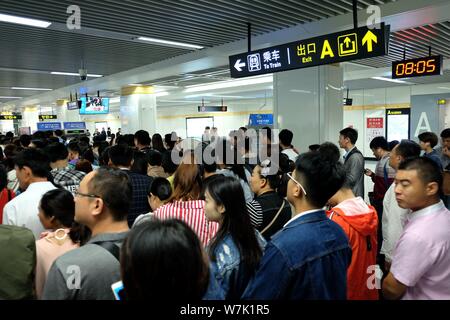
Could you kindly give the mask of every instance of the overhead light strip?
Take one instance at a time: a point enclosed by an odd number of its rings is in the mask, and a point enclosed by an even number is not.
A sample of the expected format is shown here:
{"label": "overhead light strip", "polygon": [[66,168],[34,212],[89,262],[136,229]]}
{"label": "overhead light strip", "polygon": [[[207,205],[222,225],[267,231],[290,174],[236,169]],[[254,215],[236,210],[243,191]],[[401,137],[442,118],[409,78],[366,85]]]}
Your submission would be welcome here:
{"label": "overhead light strip", "polygon": [[[60,75],[75,76],[79,76],[79,73],[62,72],[57,72],[54,71],[50,72],[51,74],[56,75]],[[87,74],[88,77],[103,77],[103,75],[95,74]]]}
{"label": "overhead light strip", "polygon": [[269,76],[250,78],[242,80],[238,80],[224,81],[212,83],[204,85],[199,85],[187,86],[184,92],[188,93],[192,92],[196,92],[212,90],[228,88],[244,86],[259,84],[268,83],[272,83],[273,79],[272,75]]}
{"label": "overhead light strip", "polygon": [[40,91],[51,91],[54,89],[44,88],[36,88],[20,87],[11,87],[12,90],[23,90]]}
{"label": "overhead light strip", "polygon": [[371,79],[384,81],[396,83],[407,84],[413,84],[413,83],[401,80],[387,78],[381,77],[371,77]]}
{"label": "overhead light strip", "polygon": [[0,99],[20,99],[23,97],[8,96],[0,96]]}
{"label": "overhead light strip", "polygon": [[5,14],[0,14],[0,22],[12,23],[30,26],[44,28],[48,28],[52,23],[46,21],[28,18]]}
{"label": "overhead light strip", "polygon": [[159,44],[163,44],[171,46],[181,47],[191,49],[203,49],[204,47],[202,46],[185,43],[165,40],[153,38],[145,37],[137,37],[136,40],[154,43]]}

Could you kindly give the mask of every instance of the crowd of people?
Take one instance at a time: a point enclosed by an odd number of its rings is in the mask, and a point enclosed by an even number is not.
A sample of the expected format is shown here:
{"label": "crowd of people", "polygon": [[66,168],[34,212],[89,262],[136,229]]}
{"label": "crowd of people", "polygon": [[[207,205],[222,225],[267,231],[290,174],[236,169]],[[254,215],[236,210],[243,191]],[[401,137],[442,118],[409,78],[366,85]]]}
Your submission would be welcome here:
{"label": "crowd of people", "polygon": [[[16,137],[11,133],[0,137],[0,189],[0,242],[0,273],[9,276],[0,278],[0,299],[88,300],[252,300],[334,299],[346,300],[411,299],[450,299],[450,213],[444,172],[450,169],[450,129],[442,130],[440,147],[436,133],[426,132],[419,134],[420,144],[410,140],[388,142],[384,137],[374,137],[369,146],[377,160],[375,171],[366,169],[364,156],[356,146],[359,131],[347,127],[339,132],[337,141],[311,145],[303,154],[293,144],[293,133],[286,128],[278,132],[266,127],[253,137],[244,126],[222,138],[208,127],[198,145],[188,149],[174,131],[163,136],[140,130],[132,134],[94,133],[93,137],[84,135],[67,139],[62,131],[42,132]],[[365,194],[364,176],[370,177],[374,184],[373,191]],[[343,158],[339,147],[345,151]]]}

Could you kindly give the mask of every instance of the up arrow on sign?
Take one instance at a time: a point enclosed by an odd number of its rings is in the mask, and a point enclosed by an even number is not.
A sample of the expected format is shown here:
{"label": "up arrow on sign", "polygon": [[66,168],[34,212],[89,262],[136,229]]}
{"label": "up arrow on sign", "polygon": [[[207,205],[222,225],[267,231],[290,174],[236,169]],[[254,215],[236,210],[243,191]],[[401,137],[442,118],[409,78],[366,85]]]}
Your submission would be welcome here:
{"label": "up arrow on sign", "polygon": [[241,63],[241,59],[238,59],[235,64],[234,67],[235,67],[237,71],[242,71],[242,69],[241,68],[246,66],[246,63],[244,62]]}
{"label": "up arrow on sign", "polygon": [[367,42],[367,50],[368,52],[372,52],[373,51],[372,42],[378,43],[377,42],[377,36],[369,30],[368,30],[365,36],[363,37],[362,41],[362,45],[365,45]]}

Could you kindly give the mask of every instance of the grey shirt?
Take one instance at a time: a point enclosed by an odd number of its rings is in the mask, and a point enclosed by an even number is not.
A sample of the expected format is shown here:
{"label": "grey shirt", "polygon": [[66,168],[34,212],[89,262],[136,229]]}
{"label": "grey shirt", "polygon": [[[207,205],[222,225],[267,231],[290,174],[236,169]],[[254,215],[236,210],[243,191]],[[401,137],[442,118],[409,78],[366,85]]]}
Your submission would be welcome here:
{"label": "grey shirt", "polygon": [[363,156],[356,147],[352,148],[345,156],[345,160],[344,164],[346,172],[346,181],[345,183],[347,187],[351,188],[356,197],[362,197],[364,200],[364,158]]}
{"label": "grey shirt", "polygon": [[42,296],[42,300],[115,300],[111,285],[121,279],[120,272],[120,263],[110,252],[94,243],[105,242],[112,242],[120,247],[128,232],[122,233],[107,233],[98,235],[90,240],[87,244],[79,248],[70,251],[56,259],[49,271]]}

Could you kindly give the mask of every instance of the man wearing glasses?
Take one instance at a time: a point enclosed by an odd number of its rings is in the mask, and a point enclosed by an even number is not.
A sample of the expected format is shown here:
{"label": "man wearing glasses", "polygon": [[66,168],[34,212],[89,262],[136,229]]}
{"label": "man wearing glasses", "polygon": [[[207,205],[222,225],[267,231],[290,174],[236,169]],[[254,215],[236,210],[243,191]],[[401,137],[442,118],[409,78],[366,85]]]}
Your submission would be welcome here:
{"label": "man wearing glasses", "polygon": [[120,280],[120,265],[119,261],[120,247],[128,232],[127,214],[131,203],[131,186],[127,175],[119,169],[101,168],[86,175],[81,182],[79,188],[75,193],[75,221],[88,227],[92,233],[92,238],[86,245],[62,255],[53,264],[48,274],[42,299],[47,300],[114,300],[114,295],[110,285]]}
{"label": "man wearing glasses", "polygon": [[330,299],[346,299],[347,268],[351,259],[351,252],[346,235],[336,223],[328,219],[323,209],[329,198],[337,192],[343,184],[345,179],[345,172],[342,165],[334,158],[320,151],[301,154],[296,161],[296,168],[293,173],[288,173],[289,179],[287,193],[287,200],[295,207],[295,213],[291,220],[287,222],[281,230],[273,236],[266,246],[264,255],[256,272],[243,295],[242,299],[271,300]]}

